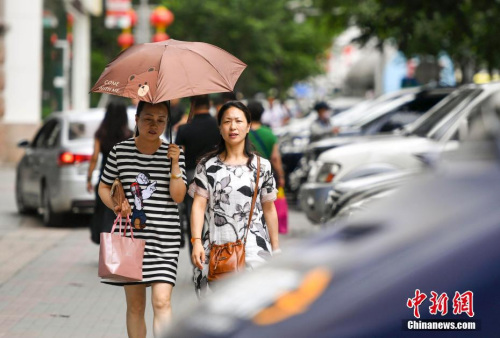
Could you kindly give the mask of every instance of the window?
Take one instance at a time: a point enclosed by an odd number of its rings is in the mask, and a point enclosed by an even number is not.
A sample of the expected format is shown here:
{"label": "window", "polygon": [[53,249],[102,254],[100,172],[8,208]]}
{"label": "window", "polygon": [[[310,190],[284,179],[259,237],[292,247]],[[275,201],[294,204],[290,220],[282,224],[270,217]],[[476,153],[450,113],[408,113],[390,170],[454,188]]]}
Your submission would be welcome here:
{"label": "window", "polygon": [[36,136],[33,142],[33,147],[36,148],[40,148],[47,147],[49,139],[57,125],[60,124],[54,119],[47,121],[42,127]]}
{"label": "window", "polygon": [[426,137],[428,133],[449,115],[452,111],[460,110],[464,107],[474,98],[482,92],[479,90],[465,89],[455,95],[451,94],[448,97],[422,117],[418,122],[417,120],[415,127],[409,133],[422,137]]}

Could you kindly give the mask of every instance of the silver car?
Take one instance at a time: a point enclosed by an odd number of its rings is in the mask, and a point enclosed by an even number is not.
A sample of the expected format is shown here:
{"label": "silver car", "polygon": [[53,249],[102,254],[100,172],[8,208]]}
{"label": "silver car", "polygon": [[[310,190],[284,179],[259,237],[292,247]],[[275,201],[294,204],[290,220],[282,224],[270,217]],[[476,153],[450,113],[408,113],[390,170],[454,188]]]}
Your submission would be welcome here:
{"label": "silver car", "polygon": [[[30,213],[40,212],[43,216],[43,223],[47,226],[53,226],[62,224],[66,213],[89,213],[93,211],[95,200],[95,194],[87,192],[86,181],[88,168],[94,145],[94,135],[104,116],[104,109],[92,109],[87,111],[75,112],[55,113],[49,116],[36,134],[32,142],[25,140],[20,142],[18,146],[26,148],[25,154],[20,161],[17,167],[16,180],[16,200],[19,213]],[[134,119],[135,109],[128,109],[129,128],[134,128],[135,123]],[[99,162],[93,174],[93,183],[96,184],[99,176]]]}

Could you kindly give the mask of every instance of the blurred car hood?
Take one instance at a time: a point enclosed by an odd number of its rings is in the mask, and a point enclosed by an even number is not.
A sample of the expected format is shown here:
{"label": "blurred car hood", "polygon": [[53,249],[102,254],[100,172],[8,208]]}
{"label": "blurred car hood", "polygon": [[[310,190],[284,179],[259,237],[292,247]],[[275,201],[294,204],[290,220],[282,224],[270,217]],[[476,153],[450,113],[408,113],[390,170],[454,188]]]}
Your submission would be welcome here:
{"label": "blurred car hood", "polygon": [[[475,162],[447,168],[445,176],[424,176],[386,200],[379,201],[378,207],[363,216],[357,217],[340,229],[330,229],[309,240],[304,241],[263,268],[237,276],[220,284],[219,290],[213,296],[198,304],[167,331],[165,336],[188,337],[383,337],[402,335],[402,321],[413,318],[413,310],[407,307],[406,302],[418,288],[427,293],[433,290],[450,294],[472,290],[475,294],[476,317],[482,326],[480,333],[485,336],[497,334],[499,309],[491,305],[500,302],[500,292],[497,287],[500,280],[500,248],[497,243],[500,236],[500,210],[497,205],[500,197],[500,167],[497,162]],[[456,336],[456,332],[432,332],[432,336]],[[450,312],[444,319],[468,319],[465,315],[454,315]],[[421,307],[423,319],[437,318]],[[309,284],[309,292],[302,288],[312,279],[318,284]],[[312,293],[314,297],[313,302],[302,302]]]}

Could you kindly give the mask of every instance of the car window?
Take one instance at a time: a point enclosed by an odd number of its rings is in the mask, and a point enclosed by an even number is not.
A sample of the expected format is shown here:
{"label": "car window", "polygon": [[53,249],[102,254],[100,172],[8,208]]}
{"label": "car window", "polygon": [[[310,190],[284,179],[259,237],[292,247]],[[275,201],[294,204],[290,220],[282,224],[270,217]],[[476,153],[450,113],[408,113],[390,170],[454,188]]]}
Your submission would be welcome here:
{"label": "car window", "polygon": [[62,129],[60,121],[57,121],[54,127],[47,137],[45,146],[49,148],[53,148],[55,147],[59,144],[60,140],[61,129]]}
{"label": "car window", "polygon": [[96,120],[92,120],[80,121],[70,121],[68,125],[68,138],[70,141],[72,140],[93,139],[95,133],[101,122],[101,120]]}
{"label": "car window", "polygon": [[451,112],[456,108],[460,106],[465,106],[469,102],[477,95],[482,91],[470,89],[466,89],[461,91],[456,95],[451,94],[448,98],[444,100],[438,105],[434,108],[429,111],[429,114],[422,115],[422,120],[417,120],[414,128],[409,132],[412,134],[423,137],[426,137],[429,132],[441,121]]}
{"label": "car window", "polygon": [[34,148],[40,148],[45,147],[47,146],[47,142],[54,129],[58,123],[57,120],[53,119],[48,121],[42,126],[42,127],[35,137],[35,138],[32,144]]}
{"label": "car window", "polygon": [[[449,118],[443,125],[434,131],[432,133],[430,136],[432,139],[439,140],[446,134],[447,134],[451,127],[455,125],[458,120],[462,118],[463,114],[455,114]],[[480,110],[481,104],[479,104],[479,105],[472,109],[472,111],[468,114],[467,118],[467,122],[472,116],[478,115],[478,114]],[[481,102],[485,102],[484,100]]]}

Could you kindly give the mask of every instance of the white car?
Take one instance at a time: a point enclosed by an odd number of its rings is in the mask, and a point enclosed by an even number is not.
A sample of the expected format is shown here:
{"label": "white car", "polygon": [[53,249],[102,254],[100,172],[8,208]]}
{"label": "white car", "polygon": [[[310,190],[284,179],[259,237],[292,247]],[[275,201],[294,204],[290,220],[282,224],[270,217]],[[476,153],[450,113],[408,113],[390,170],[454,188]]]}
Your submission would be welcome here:
{"label": "white car", "polygon": [[438,104],[413,124],[407,131],[406,136],[393,137],[385,139],[367,141],[332,149],[321,154],[313,167],[309,170],[308,182],[301,187],[299,194],[299,199],[301,207],[311,221],[318,222],[325,211],[325,202],[329,192],[337,182],[347,181],[352,179],[380,173],[405,169],[422,168],[436,160],[442,151],[453,150],[459,146],[459,142],[467,136],[470,119],[480,114],[482,108],[493,96],[500,95],[500,82],[482,85],[467,85],[458,89]]}
{"label": "white car", "polygon": [[[32,142],[25,140],[20,142],[19,146],[26,149],[25,154],[20,161],[17,167],[16,182],[16,200],[19,213],[40,212],[43,216],[43,221],[46,226],[61,225],[65,213],[87,213],[92,211],[95,201],[95,195],[87,191],[86,181],[88,168],[94,145],[94,134],[104,117],[104,109],[92,109],[87,111],[58,113],[50,115],[36,134]],[[133,130],[135,123],[135,109],[128,109],[128,116],[129,128]],[[93,174],[93,183],[97,184],[100,160]]]}

